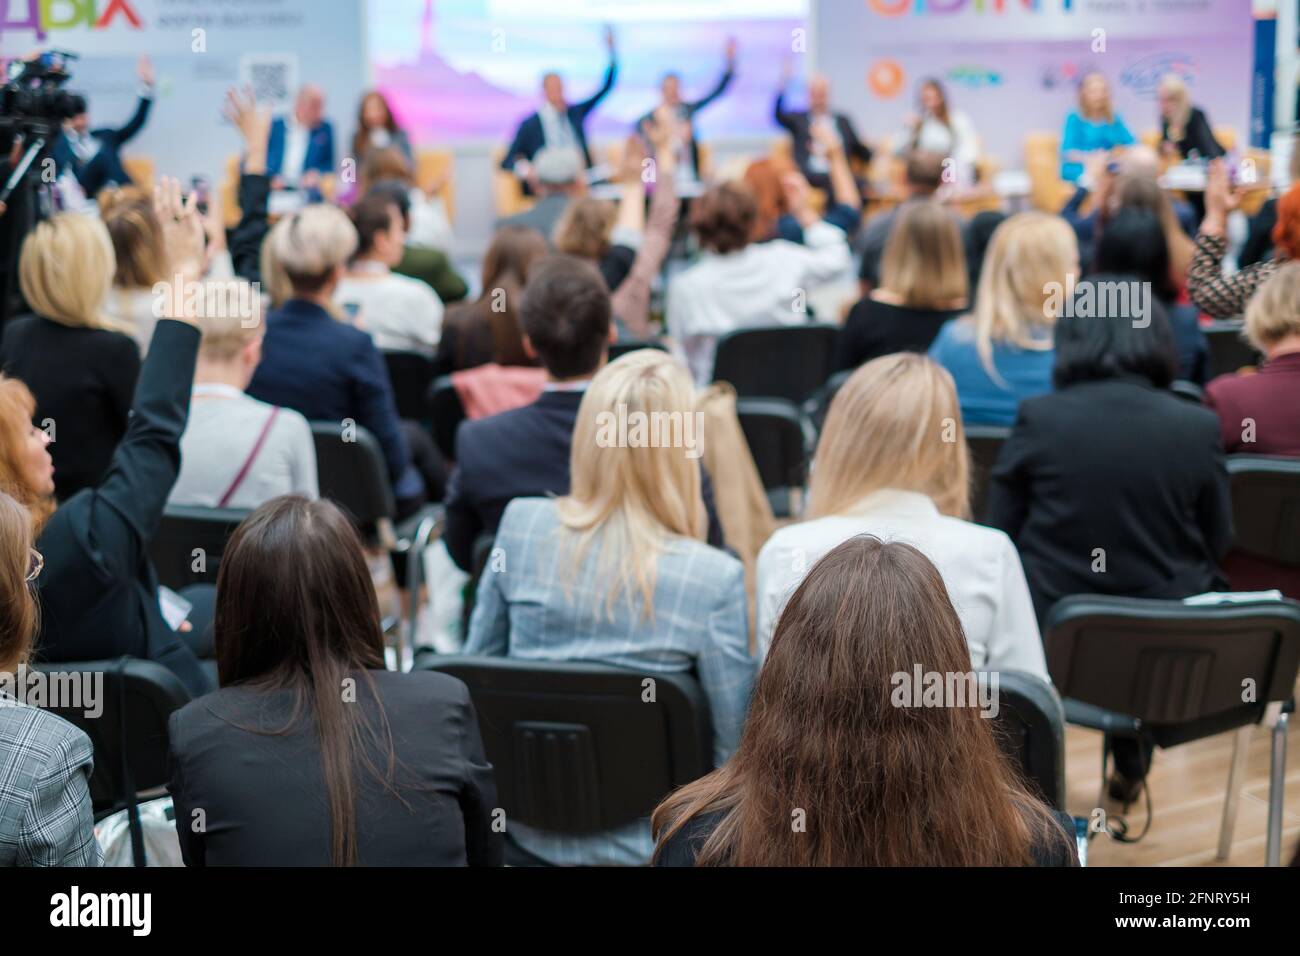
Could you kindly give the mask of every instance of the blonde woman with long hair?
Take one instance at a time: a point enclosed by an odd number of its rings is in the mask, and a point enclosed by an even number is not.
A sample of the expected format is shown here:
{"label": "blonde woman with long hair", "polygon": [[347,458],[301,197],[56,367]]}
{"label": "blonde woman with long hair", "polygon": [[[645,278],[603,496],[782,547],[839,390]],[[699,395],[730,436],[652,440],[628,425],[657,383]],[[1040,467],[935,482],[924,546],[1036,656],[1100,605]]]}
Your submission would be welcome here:
{"label": "blonde woman with long hair", "polygon": [[1077,109],[1067,117],[1060,145],[1061,159],[1061,178],[1067,182],[1076,183],[1084,171],[1084,163],[1091,154],[1132,145],[1137,141],[1114,109],[1109,84],[1104,74],[1095,71],[1087,73],[1081,80],[1078,89]]}
{"label": "blonde woman with long hair", "polygon": [[34,396],[36,421],[53,430],[50,450],[55,462],[55,492],[61,501],[83,488],[96,485],[103,476],[115,448],[124,435],[141,362],[140,352],[130,333],[130,327],[109,317],[106,308],[117,265],[108,230],[99,219],[67,212],[38,224],[25,240],[18,260],[21,292],[34,314],[10,322],[0,343],[0,362],[6,375],[22,380]]}
{"label": "blonde woman with long hair", "polygon": [[[701,492],[701,419],[695,412],[692,382],[686,369],[661,351],[641,350],[612,362],[595,376],[582,399],[572,441],[570,493],[560,498],[519,498],[508,504],[497,533],[494,555],[480,580],[465,653],[550,661],[583,660],[630,668],[640,673],[695,671],[709,703],[714,733],[714,758],[723,763],[738,743],[753,677],[743,565],[736,559],[705,544],[706,514]],[[616,830],[581,836],[562,835],[511,824],[511,835],[524,849],[550,863],[639,865],[648,861],[654,848],[647,819]]]}
{"label": "blonde woman with long hair", "polygon": [[969,458],[952,380],[946,371],[922,355],[903,353],[875,359],[854,372],[832,401],[816,451],[807,520],[779,529],[760,551],[757,573],[757,631],[760,653],[765,654],[784,605],[815,561],[849,538],[865,533],[913,545],[937,566],[963,624],[973,668],[1022,670],[1047,678],[1040,636],[1026,580],[1015,547],[1005,533],[969,522]]}
{"label": "blonde woman with long hair", "polygon": [[835,367],[839,370],[851,369],[874,357],[903,351],[924,352],[944,325],[964,312],[968,304],[968,272],[958,222],[948,209],[931,200],[909,204],[900,211],[885,245],[879,286],[853,306],[836,341]]}
{"label": "blonde woman with long hair", "polygon": [[1184,80],[1176,74],[1166,74],[1158,84],[1157,96],[1161,120],[1161,153],[1172,159],[1198,158],[1208,160],[1218,158],[1225,154],[1224,148],[1219,144],[1203,111],[1192,104],[1189,91]]}
{"label": "blonde woman with long hair", "polygon": [[1057,315],[1057,303],[1062,302],[1070,281],[1080,271],[1076,236],[1064,219],[1039,212],[1024,212],[1007,219],[995,229],[984,260],[973,312],[941,329],[928,354],[952,375],[959,398],[962,417],[967,424],[1013,425],[1020,400],[1050,391],[1053,360],[1053,329]]}

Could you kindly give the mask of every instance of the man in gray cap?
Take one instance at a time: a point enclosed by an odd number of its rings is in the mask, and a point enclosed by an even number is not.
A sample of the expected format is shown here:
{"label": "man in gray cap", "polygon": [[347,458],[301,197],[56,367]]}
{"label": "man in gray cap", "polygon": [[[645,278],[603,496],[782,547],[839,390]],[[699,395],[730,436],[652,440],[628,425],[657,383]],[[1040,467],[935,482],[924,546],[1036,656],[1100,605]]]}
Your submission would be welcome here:
{"label": "man in gray cap", "polygon": [[582,192],[584,164],[582,154],[575,148],[547,147],[538,152],[533,159],[532,168],[538,199],[533,207],[523,212],[498,221],[498,226],[521,226],[537,230],[550,241],[552,231],[571,199]]}

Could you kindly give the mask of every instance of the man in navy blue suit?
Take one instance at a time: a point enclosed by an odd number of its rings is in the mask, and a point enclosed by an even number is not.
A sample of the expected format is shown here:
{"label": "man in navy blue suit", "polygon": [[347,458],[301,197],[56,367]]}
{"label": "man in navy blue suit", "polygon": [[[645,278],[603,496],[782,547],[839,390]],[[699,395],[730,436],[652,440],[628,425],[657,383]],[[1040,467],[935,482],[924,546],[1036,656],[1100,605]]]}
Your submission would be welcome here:
{"label": "man in navy blue suit", "polygon": [[563,80],[558,73],[550,72],[543,77],[544,104],[522,121],[502,161],[501,168],[513,172],[531,187],[531,160],[542,148],[576,149],[582,153],[587,168],[592,165],[584,127],[588,115],[613,88],[617,72],[613,28],[606,27],[605,38],[610,58],[601,87],[589,99],[570,105],[565,98]]}
{"label": "man in navy blue suit", "polygon": [[301,89],[296,99],[293,113],[288,117],[277,117],[272,124],[268,146],[268,172],[274,189],[297,187],[312,193],[318,192],[322,177],[331,174],[335,168],[335,151],[332,125],[324,118],[325,98],[320,86],[308,84]]}
{"label": "man in navy blue suit", "polygon": [[92,198],[104,188],[113,185],[127,185],[132,181],[121,160],[120,148],[143,129],[153,103],[155,80],[152,64],[147,56],[141,56],[137,68],[141,89],[135,112],[127,124],[119,129],[103,128],[91,129],[88,105],[84,97],[77,96],[80,110],[66,122],[63,134],[54,146],[52,154],[58,175],[70,169],[87,197]]}

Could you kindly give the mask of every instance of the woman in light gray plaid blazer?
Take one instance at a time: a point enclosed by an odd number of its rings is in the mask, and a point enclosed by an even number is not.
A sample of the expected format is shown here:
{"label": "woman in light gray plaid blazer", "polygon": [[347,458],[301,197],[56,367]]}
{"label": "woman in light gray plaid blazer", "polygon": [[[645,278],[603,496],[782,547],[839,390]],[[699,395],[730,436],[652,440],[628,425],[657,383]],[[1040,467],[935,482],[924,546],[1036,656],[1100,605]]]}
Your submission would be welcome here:
{"label": "woman in light gray plaid blazer", "polygon": [[[85,733],[51,712],[29,706],[0,690],[0,866],[98,866],[103,858],[93,832],[93,817],[88,785],[93,765],[91,744]],[[30,587],[43,561],[31,547],[32,529],[28,510],[6,494],[0,493],[0,672],[15,676],[27,661],[36,627],[36,604]],[[26,445],[31,466],[49,465],[42,433],[34,429]]]}
{"label": "woman in light gray plaid blazer", "polygon": [[[510,502],[498,530],[494,554],[482,576],[465,652],[546,661],[590,661],[652,673],[695,671],[709,703],[714,731],[714,759],[721,765],[738,743],[756,668],[749,650],[747,603],[743,567],[737,559],[705,544],[706,526],[699,463],[701,417],[693,413],[693,388],[686,369],[664,353],[644,349],[620,358],[598,373],[584,395],[575,425],[571,453],[571,494],[559,499],[525,498]],[[511,823],[510,834],[521,847],[553,864],[632,865],[647,863],[654,847],[647,819],[607,833],[578,836],[551,833]]]}

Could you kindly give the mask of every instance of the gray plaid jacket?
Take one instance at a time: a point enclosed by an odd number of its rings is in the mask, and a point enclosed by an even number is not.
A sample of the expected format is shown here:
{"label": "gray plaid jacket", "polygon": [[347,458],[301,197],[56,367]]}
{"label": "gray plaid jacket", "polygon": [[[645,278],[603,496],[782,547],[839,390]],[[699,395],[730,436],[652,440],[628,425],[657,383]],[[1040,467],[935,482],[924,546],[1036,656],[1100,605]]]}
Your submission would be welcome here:
{"label": "gray plaid jacket", "polygon": [[0,866],[99,866],[103,857],[94,835],[92,809],[88,785],[93,766],[92,746],[86,734],[53,713],[24,704],[0,692]]}

